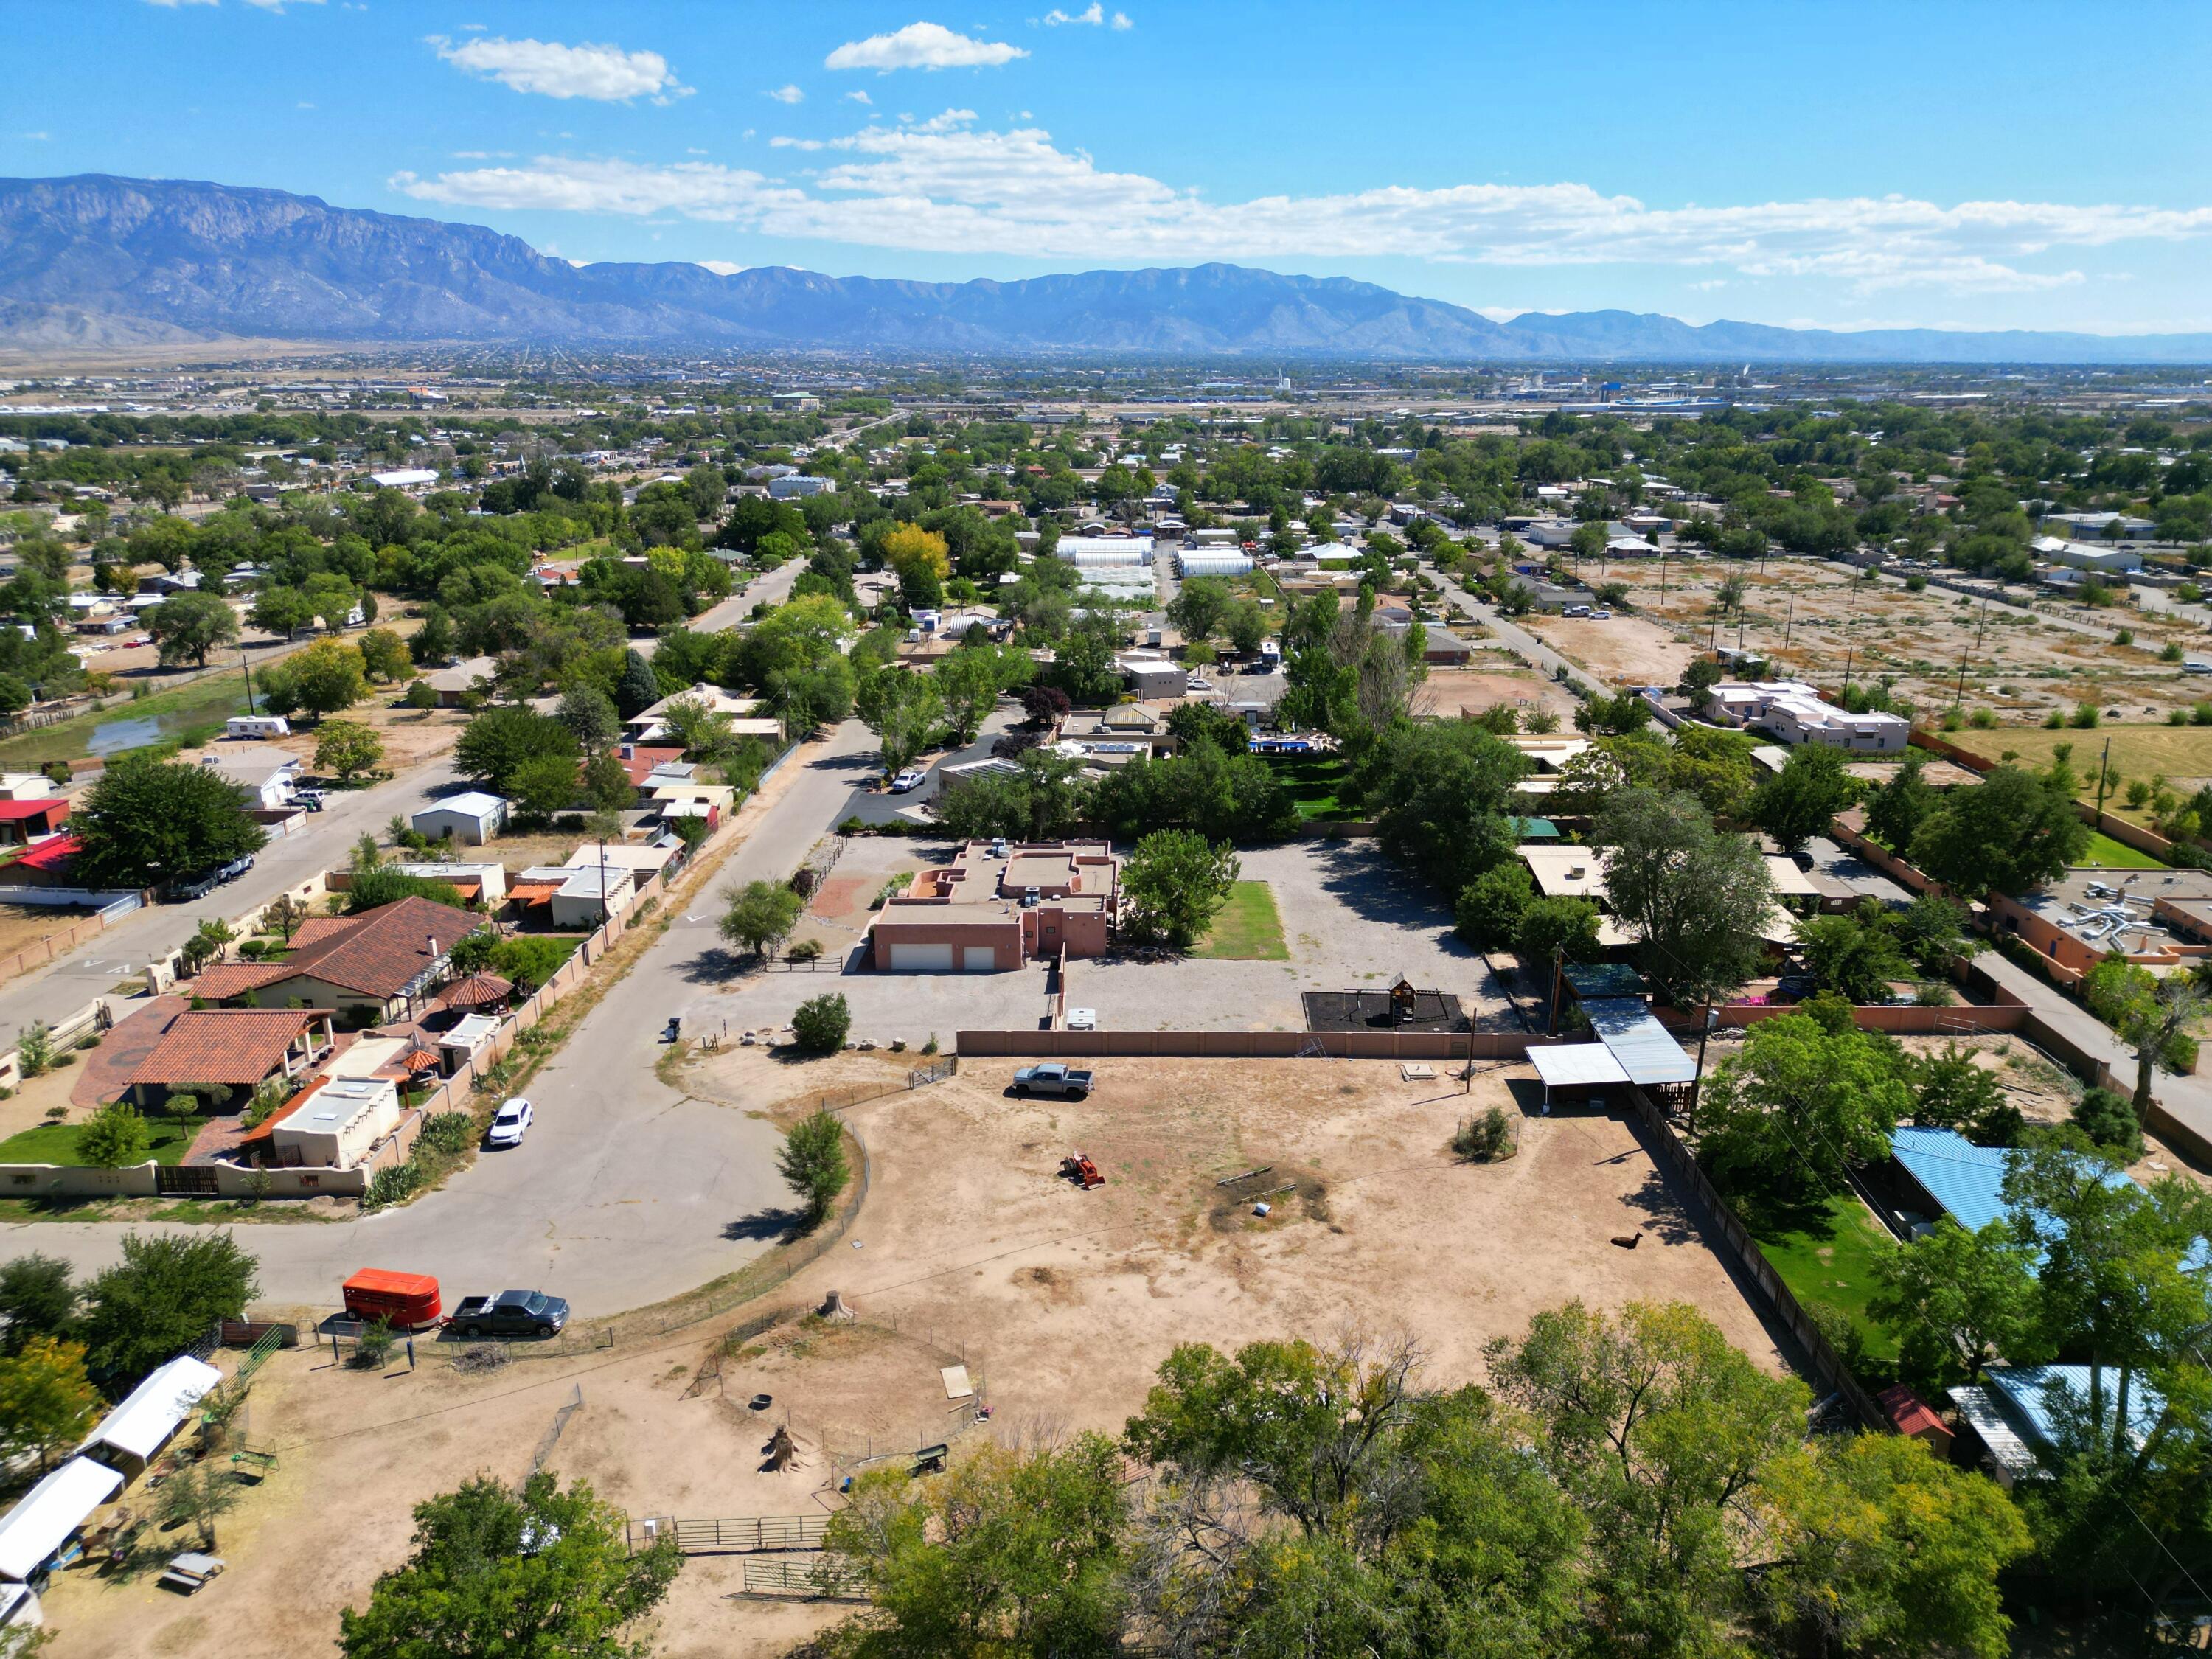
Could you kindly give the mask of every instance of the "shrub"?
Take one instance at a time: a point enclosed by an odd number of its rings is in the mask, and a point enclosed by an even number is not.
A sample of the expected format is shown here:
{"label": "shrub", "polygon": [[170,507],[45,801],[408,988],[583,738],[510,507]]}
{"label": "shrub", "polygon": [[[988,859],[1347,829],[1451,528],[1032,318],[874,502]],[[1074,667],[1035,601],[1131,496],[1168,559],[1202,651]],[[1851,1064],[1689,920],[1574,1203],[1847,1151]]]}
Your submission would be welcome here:
{"label": "shrub", "polygon": [[2124,647],[2134,645],[2135,638],[2134,629],[2124,627],[2116,630],[2113,641],[2117,646]]}
{"label": "shrub", "polygon": [[136,1108],[120,1099],[99,1109],[78,1128],[76,1143],[76,1155],[84,1164],[95,1168],[115,1169],[143,1160],[151,1148],[150,1132]]}
{"label": "shrub", "polygon": [[404,706],[411,709],[426,710],[437,707],[437,696],[426,682],[417,681],[410,685],[401,702]]}
{"label": "shrub", "polygon": [[2042,724],[2045,729],[2063,729],[2066,724],[2066,720],[2062,711],[2054,708],[2047,712]]}
{"label": "shrub", "polygon": [[805,1200],[808,1224],[818,1223],[850,1182],[850,1169],[843,1147],[843,1127],[833,1113],[823,1107],[796,1122],[787,1133],[778,1161],[779,1172],[793,1192]]}
{"label": "shrub", "polygon": [[34,1020],[20,1035],[17,1048],[18,1066],[21,1075],[27,1079],[40,1076],[52,1066],[54,1051],[49,1029],[44,1022]]}
{"label": "shrub", "polygon": [[1968,724],[1976,730],[1987,730],[1994,728],[1998,724],[1994,710],[1984,708],[1974,710],[1968,718]]}
{"label": "shrub", "polygon": [[[364,1326],[356,1340],[356,1348],[349,1363],[356,1368],[365,1370],[381,1370],[386,1364],[397,1340],[390,1322],[380,1317]],[[397,1173],[392,1170],[380,1173]]]}
{"label": "shrub", "polygon": [[2170,664],[2182,662],[2185,653],[2179,642],[2169,642],[2161,647],[2159,654],[2160,661]]}
{"label": "shrub", "polygon": [[2071,1112],[2069,1121],[2100,1148],[2132,1160],[2143,1152],[2142,1130],[2131,1101],[2125,1095],[2103,1088],[2090,1088]]}
{"label": "shrub", "polygon": [[425,1118],[420,1137],[422,1143],[437,1152],[450,1155],[463,1152],[473,1143],[476,1134],[474,1121],[469,1114],[458,1111],[441,1111]]}
{"label": "shrub", "polygon": [[793,1030],[801,1050],[814,1054],[835,1054],[843,1047],[850,1025],[850,1007],[842,994],[829,993],[802,1003],[793,1014]]}
{"label": "shrub", "polygon": [[787,952],[787,958],[793,962],[808,962],[815,960],[821,956],[823,948],[820,941],[816,939],[805,939],[793,945]]}
{"label": "shrub", "polygon": [[379,1170],[373,1178],[363,1200],[363,1209],[373,1211],[403,1201],[420,1189],[424,1176],[416,1163],[410,1161]]}
{"label": "shrub", "polygon": [[1476,1118],[1463,1120],[1449,1143],[1455,1154],[1464,1161],[1483,1163],[1497,1160],[1508,1151],[1512,1139],[1510,1121],[1503,1109],[1494,1104]]}

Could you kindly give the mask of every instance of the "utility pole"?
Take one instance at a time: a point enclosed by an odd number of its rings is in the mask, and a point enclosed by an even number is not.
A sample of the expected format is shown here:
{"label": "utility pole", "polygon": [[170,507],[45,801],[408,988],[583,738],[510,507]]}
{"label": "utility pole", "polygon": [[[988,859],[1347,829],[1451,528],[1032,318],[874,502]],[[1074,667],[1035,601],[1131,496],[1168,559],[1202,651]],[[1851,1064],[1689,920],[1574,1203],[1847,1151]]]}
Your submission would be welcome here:
{"label": "utility pole", "polygon": [[251,675],[250,658],[242,644],[240,647],[241,665],[245,678],[247,700],[246,714],[251,715],[255,713],[255,700]]}
{"label": "utility pole", "polygon": [[1791,631],[1794,626],[1794,604],[1795,592],[1794,587],[1788,597],[1785,621],[1785,635],[1782,647],[1783,652],[1786,652],[1790,644]]}
{"label": "utility pole", "polygon": [[2110,775],[2109,757],[2112,739],[2108,736],[2105,743],[2100,758],[2096,804],[2096,826],[2100,831],[2104,809],[2103,804],[2106,795]]}

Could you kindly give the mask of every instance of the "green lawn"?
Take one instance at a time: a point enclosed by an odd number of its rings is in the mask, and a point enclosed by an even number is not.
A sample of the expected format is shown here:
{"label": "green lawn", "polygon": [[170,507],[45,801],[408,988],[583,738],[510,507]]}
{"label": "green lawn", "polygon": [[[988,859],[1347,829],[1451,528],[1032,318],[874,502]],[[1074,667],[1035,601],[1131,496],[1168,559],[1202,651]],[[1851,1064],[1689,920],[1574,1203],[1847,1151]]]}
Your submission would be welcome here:
{"label": "green lawn", "polygon": [[[77,1124],[44,1125],[21,1132],[0,1142],[0,1164],[15,1163],[75,1165],[81,1162],[76,1154]],[[201,1127],[200,1119],[175,1119],[156,1115],[146,1119],[151,1139],[150,1158],[162,1165],[178,1165]]]}
{"label": "green lawn", "polygon": [[1228,904],[1218,915],[1206,939],[1191,951],[1194,957],[1217,960],[1287,960],[1289,954],[1279,915],[1268,884],[1263,881],[1239,881],[1234,884]]}
{"label": "green lawn", "polygon": [[2150,855],[2125,845],[2100,831],[2093,831],[2088,847],[2079,862],[2083,865],[2129,869],[2163,869],[2170,867]]}
{"label": "green lawn", "polygon": [[1335,755],[1307,757],[1267,757],[1279,780],[1291,793],[1301,819],[1330,819],[1345,816],[1337,798],[1336,790],[1346,770],[1346,763]]}
{"label": "green lawn", "polygon": [[1749,1224],[1762,1252],[1802,1304],[1824,1302],[1843,1311],[1858,1330],[1867,1358],[1884,1365],[1895,1360],[1899,1349],[1893,1335],[1868,1315],[1865,1305],[1876,1289],[1875,1264],[1897,1244],[1853,1194],[1832,1195],[1822,1211],[1793,1212],[1790,1225]]}

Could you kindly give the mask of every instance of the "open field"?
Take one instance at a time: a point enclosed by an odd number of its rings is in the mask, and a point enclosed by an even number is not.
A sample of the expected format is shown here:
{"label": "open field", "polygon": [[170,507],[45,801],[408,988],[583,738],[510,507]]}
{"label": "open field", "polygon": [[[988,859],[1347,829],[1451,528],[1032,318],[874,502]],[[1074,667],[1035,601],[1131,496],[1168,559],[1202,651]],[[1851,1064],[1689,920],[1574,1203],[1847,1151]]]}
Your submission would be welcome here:
{"label": "open field", "polygon": [[1280,915],[1270,885],[1263,881],[1239,881],[1235,884],[1226,906],[1217,916],[1206,937],[1190,953],[1210,960],[1287,960],[1289,956]]}
{"label": "open field", "polygon": [[[226,1577],[189,1603],[154,1588],[150,1573],[105,1580],[82,1567],[59,1573],[46,1605],[69,1655],[155,1659],[222,1650],[227,1659],[283,1659],[331,1641],[341,1607],[363,1604],[374,1577],[404,1559],[412,1505],[473,1475],[520,1480],[564,1407],[580,1398],[545,1462],[635,1517],[819,1516],[833,1508],[841,1460],[953,1438],[965,1418],[938,1371],[963,1362],[995,1413],[988,1431],[1013,1442],[1085,1428],[1117,1431],[1176,1343],[1406,1331],[1421,1340],[1435,1382],[1480,1379],[1481,1345],[1574,1294],[1608,1310],[1634,1298],[1690,1300],[1766,1367],[1782,1364],[1771,1339],[1624,1121],[1596,1113],[1522,1118],[1518,1155],[1494,1166],[1458,1164],[1443,1145],[1463,1114],[1528,1097],[1526,1067],[1486,1072],[1464,1097],[1450,1083],[1406,1081],[1384,1063],[1117,1061],[1094,1101],[1077,1105],[1007,1100],[1012,1061],[970,1065],[951,1080],[846,1109],[871,1160],[869,1195],[842,1240],[761,1304],[793,1316],[757,1334],[724,1340],[754,1308],[567,1358],[528,1359],[476,1376],[450,1367],[451,1346],[419,1340],[417,1370],[398,1355],[386,1376],[333,1364],[327,1349],[279,1353],[257,1381],[237,1437],[279,1455],[277,1469],[220,1523]],[[847,1613],[842,1606],[743,1598],[740,1558],[691,1559],[662,1611],[654,1650],[678,1659],[779,1655]],[[895,1081],[902,1060],[858,1053],[793,1066],[753,1050],[726,1050],[685,1065],[683,1085],[705,1100],[777,1116]],[[1099,1161],[1109,1184],[1085,1194],[1055,1176],[1059,1158],[1078,1145]],[[763,1468],[768,1432],[788,1421],[799,1450],[792,1471]],[[834,1288],[860,1316],[849,1326],[798,1318]],[[780,1210],[733,1219],[732,1229],[780,1231],[790,1216]],[[1265,1164],[1270,1170],[1228,1189],[1213,1183]],[[1265,1220],[1249,1213],[1255,1195],[1274,1193]],[[1633,1253],[1607,1240],[1641,1232]]]}
{"label": "open field", "polygon": [[1608,620],[1530,614],[1519,619],[1521,626],[1563,654],[1580,663],[1612,685],[1674,684],[1700,649],[1658,622],[1616,611]]}
{"label": "open field", "polygon": [[[1426,678],[1413,690],[1416,710],[1439,718],[1453,718],[1462,714],[1477,714],[1502,703],[1528,711],[1547,711],[1566,724],[1578,705],[1571,694],[1536,670],[1472,666],[1466,668],[1431,667]],[[1479,653],[1475,663],[1481,664],[1484,658]]]}
{"label": "open field", "polygon": [[2177,793],[2187,793],[2212,781],[2212,726],[2107,723],[2089,730],[2005,726],[1949,733],[1948,740],[1992,763],[2001,760],[2008,750],[2025,766],[2047,767],[2058,747],[2071,744],[2071,763],[2086,785],[2081,798],[2094,801],[2094,772],[2109,744],[2111,764],[2122,778],[2123,798],[2116,802],[2108,793],[2106,810],[2123,816],[2141,817],[2126,810],[2124,795],[2125,781],[2161,776]]}
{"label": "open field", "polygon": [[[1655,632],[1691,654],[1718,643],[1765,653],[1788,674],[1826,688],[1841,685],[1848,661],[1854,682],[1895,677],[1894,693],[1923,708],[1941,709],[1952,702],[1964,659],[1966,706],[1992,708],[2006,720],[2039,721],[2052,707],[2069,711],[2081,701],[2155,715],[2194,702],[2203,689],[2156,654],[2170,641],[2194,651],[2203,633],[2185,620],[2124,610],[2090,612],[2077,605],[2042,605],[2033,619],[1990,608],[1984,617],[1979,600],[1936,586],[1915,593],[1893,583],[1856,584],[1846,571],[1817,560],[1783,556],[1759,562],[1669,556],[1662,575],[1657,561],[1613,562],[1600,579],[1585,566],[1586,578],[1626,582],[1640,618],[1600,623],[1532,617],[1522,620],[1554,646],[1618,682],[1671,684],[1680,674],[1651,672],[1678,659],[1649,640]],[[1729,575],[1743,578],[1748,586],[1742,614],[1716,622],[1712,610],[1720,583]],[[2062,617],[2100,630],[2130,626],[2137,642],[2127,647],[2056,619]]]}

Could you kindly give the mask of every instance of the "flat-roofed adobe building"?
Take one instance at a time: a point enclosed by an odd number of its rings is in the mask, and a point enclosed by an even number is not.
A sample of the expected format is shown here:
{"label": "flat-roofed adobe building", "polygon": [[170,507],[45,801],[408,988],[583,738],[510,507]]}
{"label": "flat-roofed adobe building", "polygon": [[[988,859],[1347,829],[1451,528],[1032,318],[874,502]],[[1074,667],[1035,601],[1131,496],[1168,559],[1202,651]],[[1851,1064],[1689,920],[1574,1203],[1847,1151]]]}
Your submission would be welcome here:
{"label": "flat-roofed adobe building", "polygon": [[895,971],[978,972],[1015,970],[1033,958],[1055,957],[1064,945],[1072,958],[1104,953],[1118,907],[1119,860],[1105,840],[1011,844],[971,840],[948,866],[922,871],[909,889],[886,900],[871,930],[871,961],[877,969]]}

